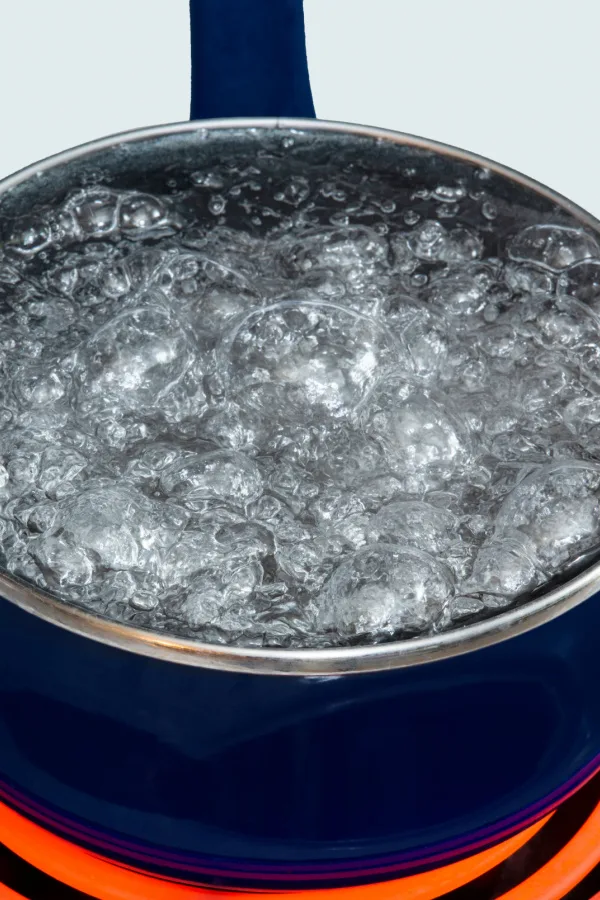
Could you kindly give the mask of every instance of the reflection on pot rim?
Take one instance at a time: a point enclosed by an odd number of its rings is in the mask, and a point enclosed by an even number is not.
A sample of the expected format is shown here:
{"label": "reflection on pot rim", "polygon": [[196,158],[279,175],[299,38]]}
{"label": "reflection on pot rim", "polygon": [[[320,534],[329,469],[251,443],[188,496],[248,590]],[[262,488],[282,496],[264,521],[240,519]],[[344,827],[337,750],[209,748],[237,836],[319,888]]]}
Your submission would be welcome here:
{"label": "reflection on pot rim", "polygon": [[[402,668],[459,655],[494,644],[530,630],[553,619],[594,595],[600,588],[600,561],[544,596],[482,622],[461,627],[443,634],[365,647],[319,650],[254,649],[213,645],[170,637],[102,619],[62,602],[7,574],[0,574],[0,592],[4,598],[30,613],[79,635],[128,651],[176,663],[221,670],[272,675],[328,676]],[[552,202],[587,228],[600,233],[600,222],[579,207],[542,185],[518,173],[479,156],[435,142],[382,129],[311,120],[277,119],[239,119],[192,122],[136,130],[83,145],[28,167],[0,182],[0,198],[19,185],[40,176],[45,172],[106,150],[175,135],[246,130],[285,130],[297,133],[334,133],[406,146],[484,168]]]}

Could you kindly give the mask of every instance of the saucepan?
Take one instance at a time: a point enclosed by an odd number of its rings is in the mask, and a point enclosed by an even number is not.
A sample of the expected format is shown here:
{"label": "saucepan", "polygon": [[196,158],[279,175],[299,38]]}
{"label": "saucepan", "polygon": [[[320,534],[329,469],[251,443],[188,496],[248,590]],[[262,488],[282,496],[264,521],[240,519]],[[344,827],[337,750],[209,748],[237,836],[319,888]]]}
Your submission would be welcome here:
{"label": "saucepan", "polygon": [[[0,574],[0,800],[54,833],[124,865],[188,883],[266,889],[348,885],[432,869],[499,842],[545,816],[600,768],[600,565],[586,560],[566,578],[489,620],[474,621],[444,633],[373,646],[307,650],[221,646],[170,637],[102,619],[62,602],[7,573]],[[308,77],[301,0],[239,0],[220,3],[192,1],[192,121],[118,135],[71,150],[23,170],[0,183],[0,229],[4,241],[33,213],[88,183],[168,195],[177,184],[227,158],[278,178],[317,172],[324,180],[350,164],[365,182],[374,175],[396,202],[442,184],[464,184],[466,197],[457,218],[467,224],[481,214],[481,192],[495,208],[494,241],[532,224],[573,225],[600,239],[600,222],[540,184],[490,161],[450,147],[388,131],[315,120]],[[248,215],[232,202],[228,225],[244,229]],[[323,216],[330,216],[336,200],[323,198]]]}

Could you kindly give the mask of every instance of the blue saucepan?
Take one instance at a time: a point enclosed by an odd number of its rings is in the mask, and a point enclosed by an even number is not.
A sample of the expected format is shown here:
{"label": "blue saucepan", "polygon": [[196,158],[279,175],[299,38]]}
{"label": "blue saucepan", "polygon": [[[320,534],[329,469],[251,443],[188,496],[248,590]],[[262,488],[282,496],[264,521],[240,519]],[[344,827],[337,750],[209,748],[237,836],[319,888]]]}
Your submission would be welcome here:
{"label": "blue saucepan", "polygon": [[[211,646],[167,637],[107,621],[60,602],[7,574],[0,575],[0,799],[55,833],[124,864],[186,882],[250,888],[293,888],[358,883],[440,866],[496,843],[545,815],[600,768],[599,566],[583,564],[565,580],[501,615],[436,636],[366,648],[302,651]],[[306,61],[301,0],[192,0],[193,122],[116,136],[72,150],[18,173],[0,184],[0,229],[6,237],[26,213],[58,200],[94,173],[105,184],[167,193],[174,181],[226,157],[274,167],[274,177],[309,169],[324,176],[350,161],[365,174],[375,173],[396,198],[458,179],[470,189],[461,216],[474,216],[481,183],[497,207],[496,234],[508,234],[531,221],[574,225],[599,235],[600,226],[592,217],[544,187],[488,161],[448,147],[390,132],[314,121]],[[244,212],[231,205],[243,228]]]}

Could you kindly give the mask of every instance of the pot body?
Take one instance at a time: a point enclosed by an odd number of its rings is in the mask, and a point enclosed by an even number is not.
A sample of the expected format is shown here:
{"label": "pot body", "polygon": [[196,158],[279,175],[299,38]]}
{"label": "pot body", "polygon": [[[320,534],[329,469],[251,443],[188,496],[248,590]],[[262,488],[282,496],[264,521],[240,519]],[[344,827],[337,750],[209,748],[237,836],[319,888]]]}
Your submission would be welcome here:
{"label": "pot body", "polygon": [[541,817],[592,775],[600,765],[600,656],[597,651],[600,605],[596,596],[555,620],[511,640],[478,651],[425,665],[369,674],[321,677],[268,676],[216,671],[159,660],[115,649],[56,627],[3,600],[0,604],[0,778],[2,799],[59,835],[129,865],[182,880],[246,887],[299,887],[373,880],[440,865],[494,843]]}
{"label": "pot body", "polygon": [[[237,672],[211,668],[211,658],[190,665],[190,651],[165,656],[123,632],[117,648],[76,626],[58,627],[72,615],[12,587],[0,602],[0,798],[55,833],[130,866],[188,882],[248,888],[280,888],[361,883],[440,866],[499,841],[546,814],[600,767],[600,655],[597,648],[600,604],[588,580],[583,602],[515,636],[457,656],[455,649],[426,664],[398,667],[391,647],[378,671],[341,674],[334,664],[316,676],[290,663],[285,674],[270,674],[259,665]],[[481,183],[499,211],[490,242],[532,222],[574,223],[597,232],[597,223],[569,203],[513,173],[451,149],[373,130],[289,121],[174,126],[116,138],[62,155],[0,184],[0,238],[9,235],[29,213],[90,182],[169,194],[169,185],[225,157],[273,167],[274,179],[308,171],[323,179],[350,161],[361,185],[361,172],[378,174],[401,207],[416,191],[458,181],[467,187],[461,221],[468,225],[480,214]],[[244,227],[244,212],[232,202],[228,209],[231,227]],[[331,216],[325,203],[314,215]]]}

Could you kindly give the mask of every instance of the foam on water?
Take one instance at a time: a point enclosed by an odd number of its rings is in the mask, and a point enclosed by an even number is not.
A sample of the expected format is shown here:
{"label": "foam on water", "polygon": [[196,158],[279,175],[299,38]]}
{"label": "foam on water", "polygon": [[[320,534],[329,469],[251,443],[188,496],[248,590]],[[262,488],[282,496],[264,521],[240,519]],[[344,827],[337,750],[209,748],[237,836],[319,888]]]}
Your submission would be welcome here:
{"label": "foam on water", "polygon": [[[296,174],[274,184],[262,182],[260,167],[197,172],[174,197],[94,186],[80,189],[35,218],[7,241],[0,254],[0,541],[5,569],[99,615],[180,636],[251,646],[313,647],[400,639],[430,633],[505,609],[600,546],[600,250],[594,236],[560,224],[527,224],[499,248],[489,238],[501,212],[482,191],[478,226],[461,222],[459,212],[470,196],[464,184],[440,184],[433,192],[415,191],[414,206],[340,178],[339,183]],[[233,204],[243,207],[253,228],[233,228],[226,217]]]}

